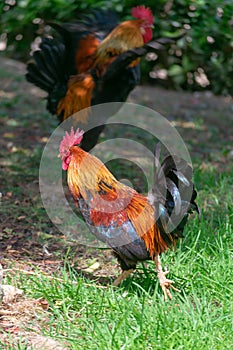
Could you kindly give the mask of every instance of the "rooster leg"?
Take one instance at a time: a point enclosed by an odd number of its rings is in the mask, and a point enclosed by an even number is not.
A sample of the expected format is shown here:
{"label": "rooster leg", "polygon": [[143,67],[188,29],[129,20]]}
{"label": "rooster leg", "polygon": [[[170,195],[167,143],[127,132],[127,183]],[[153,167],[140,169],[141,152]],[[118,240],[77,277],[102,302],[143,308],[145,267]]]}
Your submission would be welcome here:
{"label": "rooster leg", "polygon": [[127,278],[133,271],[135,269],[128,269],[130,270],[125,270],[121,273],[119,277],[115,279],[115,281],[113,283],[114,286],[119,286],[121,282]]}
{"label": "rooster leg", "polygon": [[170,287],[174,290],[176,291],[180,291],[180,290],[176,288],[171,284],[175,282],[167,278],[166,275],[170,272],[168,271],[163,271],[161,262],[160,258],[161,257],[157,254],[154,260],[155,262],[158,274],[159,282],[164,294],[165,300],[166,302],[168,299],[172,300],[172,295],[169,289]]}

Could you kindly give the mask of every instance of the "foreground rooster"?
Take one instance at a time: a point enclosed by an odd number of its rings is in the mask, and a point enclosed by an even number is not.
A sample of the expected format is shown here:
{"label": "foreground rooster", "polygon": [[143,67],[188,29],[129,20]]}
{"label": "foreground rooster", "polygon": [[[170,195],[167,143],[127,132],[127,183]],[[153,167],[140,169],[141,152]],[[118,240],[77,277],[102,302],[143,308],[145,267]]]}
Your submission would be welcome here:
{"label": "foreground rooster", "polygon": [[72,127],[70,134],[66,133],[60,145],[60,152],[63,170],[67,170],[67,178],[68,186],[77,205],[89,228],[97,238],[111,247],[117,257],[123,271],[121,275],[115,280],[114,285],[119,285],[136,267],[137,262],[151,259],[155,261],[158,273],[158,277],[166,299],[172,298],[169,288],[175,289],[172,285],[173,281],[166,278],[167,272],[163,272],[159,255],[175,244],[177,238],[181,237],[189,213],[199,210],[195,202],[196,194],[192,181],[192,169],[187,162],[174,156],[166,157],[159,168],[159,153],[158,146],[155,156],[155,187],[150,196],[150,200],[133,189],[117,181],[100,160],[75,145],[80,145],[84,132],[78,129],[75,133]]}
{"label": "foreground rooster", "polygon": [[[149,46],[143,46],[152,39],[152,27],[154,20],[151,10],[142,5],[132,9],[132,16],[136,19],[126,21],[119,24],[116,15],[110,11],[99,10],[77,22],[73,23],[60,25],[53,23],[49,24],[62,36],[62,41],[47,38],[43,39],[39,50],[34,53],[32,62],[28,64],[26,77],[28,81],[47,91],[47,108],[52,114],[56,114],[61,121],[83,109],[97,104],[111,102],[124,102],[132,90],[140,81],[140,59],[147,51]],[[84,135],[82,148],[89,151],[95,144],[104,125]],[[88,112],[77,113],[76,123],[88,124]]]}

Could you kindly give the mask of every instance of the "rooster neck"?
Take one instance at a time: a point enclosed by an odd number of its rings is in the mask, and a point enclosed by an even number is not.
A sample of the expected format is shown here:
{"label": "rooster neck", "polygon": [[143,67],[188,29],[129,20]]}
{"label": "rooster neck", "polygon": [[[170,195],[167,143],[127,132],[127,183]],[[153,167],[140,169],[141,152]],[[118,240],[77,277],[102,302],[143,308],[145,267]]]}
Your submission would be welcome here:
{"label": "rooster neck", "polygon": [[103,63],[104,60],[108,60],[110,56],[113,57],[118,55],[130,49],[131,49],[143,46],[144,43],[143,36],[140,30],[142,22],[142,20],[132,20],[123,22],[116,27],[100,44],[97,49],[97,57],[96,64]]}
{"label": "rooster neck", "polygon": [[81,191],[80,184],[80,175],[79,177],[80,172],[79,170],[83,159],[85,158],[85,153],[87,152],[83,151],[80,147],[76,147],[74,146],[70,148],[71,155],[72,154],[70,163],[67,172],[67,180],[68,186],[74,198],[76,199],[80,197],[80,189]]}
{"label": "rooster neck", "polygon": [[71,161],[68,168],[67,179],[68,185],[71,192],[74,197],[78,197],[81,196],[85,201],[89,195],[96,196],[99,190],[99,184],[101,180],[106,180],[106,178],[108,182],[115,182],[116,180],[112,174],[108,170],[101,161],[94,156],[86,152],[79,147],[71,147],[70,149],[72,156]]}

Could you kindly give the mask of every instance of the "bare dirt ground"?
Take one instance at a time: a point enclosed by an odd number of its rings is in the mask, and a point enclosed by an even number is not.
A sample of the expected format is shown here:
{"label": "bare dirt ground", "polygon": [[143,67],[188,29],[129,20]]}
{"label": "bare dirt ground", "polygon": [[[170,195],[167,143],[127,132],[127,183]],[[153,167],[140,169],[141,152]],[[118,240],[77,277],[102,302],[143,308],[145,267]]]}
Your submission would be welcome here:
{"label": "bare dirt ground", "polygon": [[[50,221],[43,207],[40,197],[38,182],[38,169],[42,150],[50,134],[57,124],[55,118],[46,112],[43,92],[25,81],[25,67],[22,63],[0,57],[0,166],[1,170],[0,175],[1,210],[0,221],[0,261],[5,270],[5,276],[9,273],[13,275],[19,272],[27,274],[34,273],[35,267],[46,274],[56,271],[63,262],[63,257],[69,245],[72,265],[85,274],[85,268],[97,260],[101,262],[97,271],[92,272],[86,271],[87,276],[102,284],[108,283],[119,270],[116,266],[116,262],[108,251],[103,250],[98,251],[84,247],[68,241]],[[217,168],[219,172],[226,169],[233,158],[233,103],[232,98],[228,97],[213,96],[210,92],[194,93],[168,91],[157,87],[145,86],[138,86],[131,94],[128,101],[133,102],[153,108],[167,118],[178,130],[188,147],[195,164],[204,168],[209,167]],[[22,303],[3,307],[2,310],[9,311],[8,317],[0,312],[0,323],[5,331],[15,333],[19,332],[19,316],[21,322],[28,323],[32,314],[28,313],[29,307],[33,310],[41,306],[39,301],[24,300],[25,308]]]}

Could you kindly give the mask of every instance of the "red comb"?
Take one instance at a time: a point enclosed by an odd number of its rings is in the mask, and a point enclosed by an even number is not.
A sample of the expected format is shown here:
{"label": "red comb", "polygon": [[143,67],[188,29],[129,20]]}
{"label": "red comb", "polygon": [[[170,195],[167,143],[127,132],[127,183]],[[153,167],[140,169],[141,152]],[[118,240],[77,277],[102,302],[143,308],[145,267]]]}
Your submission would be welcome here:
{"label": "red comb", "polygon": [[154,17],[150,8],[143,5],[141,6],[137,6],[133,8],[132,9],[132,16],[135,18],[139,19],[143,19],[147,20],[150,24],[153,24],[154,22]]}
{"label": "red comb", "polygon": [[75,145],[77,145],[81,143],[83,137],[84,131],[78,128],[75,133],[73,127],[71,127],[70,135],[66,130],[66,133],[62,140],[60,144],[60,151],[61,155],[62,155],[67,152],[68,149],[69,151],[69,148]]}

